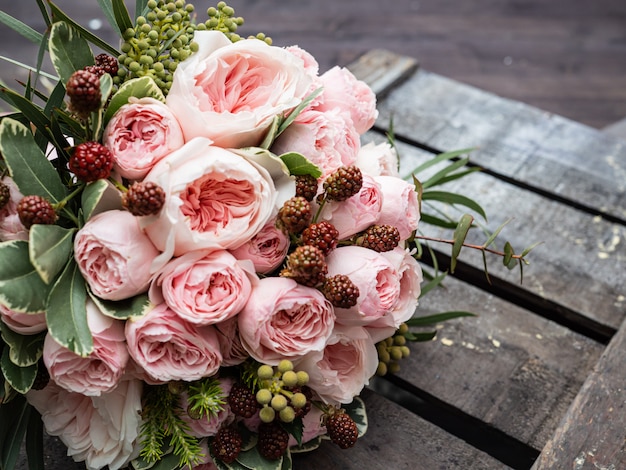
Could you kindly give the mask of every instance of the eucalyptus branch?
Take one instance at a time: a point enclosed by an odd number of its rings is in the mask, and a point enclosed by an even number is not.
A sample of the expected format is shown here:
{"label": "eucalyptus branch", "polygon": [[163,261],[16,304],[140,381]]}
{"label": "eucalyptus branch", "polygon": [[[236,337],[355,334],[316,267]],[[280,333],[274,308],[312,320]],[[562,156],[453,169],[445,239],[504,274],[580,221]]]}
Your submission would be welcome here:
{"label": "eucalyptus branch", "polygon": [[[485,245],[479,245],[463,242],[462,245],[464,247],[478,250],[484,252],[486,252],[503,257],[507,256],[507,253],[502,251],[489,248]],[[457,241],[453,239],[446,239],[421,235],[415,235],[413,240],[419,240],[430,241],[452,245],[456,245]],[[509,256],[514,259],[519,260],[523,260],[526,255],[525,252],[521,254],[513,254]]]}

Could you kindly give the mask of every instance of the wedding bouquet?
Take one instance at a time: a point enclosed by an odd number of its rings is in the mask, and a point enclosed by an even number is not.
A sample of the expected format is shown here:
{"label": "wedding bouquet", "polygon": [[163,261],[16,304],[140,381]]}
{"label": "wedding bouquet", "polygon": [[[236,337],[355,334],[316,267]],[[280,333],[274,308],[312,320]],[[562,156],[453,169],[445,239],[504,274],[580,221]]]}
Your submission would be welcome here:
{"label": "wedding bouquet", "polygon": [[[0,120],[0,330],[1,334],[0,433],[4,468],[12,468],[24,437],[32,468],[42,455],[40,429],[60,438],[73,458],[91,469],[107,468],[291,468],[291,454],[315,449],[326,438],[343,448],[352,447],[367,428],[365,408],[358,396],[373,375],[394,371],[409,351],[405,341],[420,338],[409,331],[423,282],[416,231],[420,220],[420,182],[400,178],[394,142],[362,143],[362,137],[377,119],[375,94],[345,68],[336,67],[320,75],[315,58],[299,47],[276,47],[263,34],[243,39],[235,32],[242,21],[224,1],[209,9],[204,23],[186,1],[139,0],[132,20],[122,0],[98,0],[120,37],[120,45],[109,45],[72,20],[53,3],[37,0],[48,28],[44,35],[3,14],[2,21],[41,45],[40,61],[18,92],[1,86],[0,97],[16,110]],[[47,52],[57,75],[42,72],[43,53]],[[462,240],[472,222],[464,218],[455,239]],[[524,260],[507,252],[507,263]],[[92,45],[105,52],[94,55]]]}

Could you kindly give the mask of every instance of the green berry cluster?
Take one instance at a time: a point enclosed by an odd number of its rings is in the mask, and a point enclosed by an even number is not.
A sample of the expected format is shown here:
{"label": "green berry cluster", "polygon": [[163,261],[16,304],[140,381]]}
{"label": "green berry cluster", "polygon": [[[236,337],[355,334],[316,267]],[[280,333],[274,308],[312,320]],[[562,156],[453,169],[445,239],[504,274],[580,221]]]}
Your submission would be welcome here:
{"label": "green berry cluster", "polygon": [[207,11],[208,20],[198,25],[196,30],[206,30],[221,31],[234,43],[242,38],[236,33],[238,27],[244,23],[244,19],[241,17],[236,17],[234,9],[228,5],[224,1],[220,1],[216,7],[210,7]]}
{"label": "green berry cluster", "polygon": [[307,405],[308,397],[300,390],[309,382],[309,375],[304,371],[295,371],[292,362],[288,360],[282,360],[276,367],[262,365],[257,369],[259,389],[256,394],[256,399],[262,407],[259,414],[261,421],[267,423],[273,422],[276,418],[285,423],[291,423]]}
{"label": "green berry cluster", "polygon": [[383,376],[389,373],[397,373],[400,368],[399,360],[409,356],[410,350],[406,344],[407,340],[405,335],[409,329],[403,322],[393,336],[381,341],[376,345],[378,353],[379,362],[376,375]]}

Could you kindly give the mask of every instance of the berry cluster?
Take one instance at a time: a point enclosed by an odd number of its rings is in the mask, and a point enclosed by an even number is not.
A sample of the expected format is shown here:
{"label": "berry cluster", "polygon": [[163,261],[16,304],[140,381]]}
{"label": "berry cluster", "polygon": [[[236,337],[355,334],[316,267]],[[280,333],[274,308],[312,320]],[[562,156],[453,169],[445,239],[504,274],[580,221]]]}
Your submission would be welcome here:
{"label": "berry cluster", "polygon": [[343,449],[350,448],[356,444],[358,437],[358,429],[354,420],[342,409],[335,409],[331,408],[324,419],[328,435],[331,441]]}
{"label": "berry cluster", "polygon": [[100,80],[99,76],[91,71],[82,69],[84,70],[78,70],[71,75],[66,85],[66,92],[69,99],[69,110],[82,119],[86,119],[91,113],[96,111],[100,108],[102,97],[100,87]]}
{"label": "berry cluster", "polygon": [[50,225],[55,223],[57,219],[57,215],[53,206],[47,199],[37,195],[29,195],[22,198],[17,205],[17,212],[20,220],[24,227],[28,229],[33,225],[37,224]]}
{"label": "berry cluster", "polygon": [[409,356],[410,352],[405,335],[410,328],[403,322],[392,337],[387,338],[377,343],[377,347],[379,362],[376,374],[382,377],[388,373],[398,373],[400,366],[399,361]]}
{"label": "berry cluster", "polygon": [[4,208],[10,200],[10,191],[9,186],[4,183],[0,181],[0,210]]}

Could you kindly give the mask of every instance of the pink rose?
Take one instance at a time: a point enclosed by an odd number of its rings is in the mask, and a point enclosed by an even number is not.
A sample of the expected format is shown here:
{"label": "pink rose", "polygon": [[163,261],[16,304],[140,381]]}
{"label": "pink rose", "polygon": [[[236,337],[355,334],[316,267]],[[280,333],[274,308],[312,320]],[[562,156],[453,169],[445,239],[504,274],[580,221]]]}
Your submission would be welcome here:
{"label": "pink rose", "polygon": [[323,178],[341,166],[348,166],[354,164],[360,147],[360,138],[349,117],[337,108],[325,112],[314,109],[308,108],[297,116],[295,120],[274,142],[271,149],[276,154],[291,152],[301,153],[321,169]]}
{"label": "pink rose", "polygon": [[396,177],[388,176],[378,176],[374,178],[380,185],[383,195],[383,204],[378,222],[378,224],[388,224],[394,226],[399,230],[401,240],[405,240],[409,238],[413,232],[417,229],[420,218],[420,210],[418,198],[414,185]]}
{"label": "pink rose", "polygon": [[222,32],[214,31],[202,31],[194,34],[194,41],[199,44],[199,50],[177,66],[166,102],[178,119],[187,141],[200,136],[210,138],[218,147],[233,148],[257,146],[261,143],[274,118],[295,108],[308,93],[311,79],[304,67],[302,59],[280,47],[273,47],[257,39],[249,39],[231,43]]}
{"label": "pink rose", "polygon": [[337,326],[323,351],[310,353],[298,364],[298,368],[307,372],[310,378],[308,386],[315,391],[324,402],[336,405],[344,403],[350,403],[361,391],[375,373],[379,362],[377,349],[373,340],[365,328],[356,326],[352,327]]}
{"label": "pink rose", "polygon": [[362,146],[357,156],[356,164],[363,172],[373,176],[378,176],[382,175],[399,177],[398,166],[398,158],[397,151],[387,141],[377,145],[371,142]]}
{"label": "pink rose", "polygon": [[111,470],[117,470],[124,467],[134,456],[136,441],[139,435],[141,420],[141,403],[142,383],[137,380],[122,380],[115,390],[97,397],[91,397],[65,390],[52,381],[42,390],[30,390],[26,396],[27,400],[41,414],[45,429],[49,435],[58,436],[68,449],[68,455],[78,462],[85,461],[87,468],[91,470],[107,467]]}
{"label": "pink rose", "polygon": [[103,138],[104,145],[112,152],[115,163],[114,167],[121,176],[133,180],[142,179],[154,165],[158,161],[166,155],[182,146],[184,142],[182,131],[175,117],[165,104],[153,98],[146,97],[139,99],[133,99],[117,111],[106,126]]}
{"label": "pink rose", "polygon": [[94,302],[88,300],[86,304],[88,325],[93,337],[94,349],[88,357],[82,357],[56,342],[50,334],[46,335],[43,351],[43,360],[53,380],[60,386],[70,391],[92,396],[98,396],[115,388],[121,379],[128,361],[129,355],[126,347],[123,322],[103,315]]}
{"label": "pink rose", "polygon": [[284,232],[275,226],[275,219],[272,219],[257,233],[248,241],[242,245],[230,251],[237,259],[248,260],[252,262],[257,273],[264,274],[270,273],[281,265],[288,251],[291,242]]}
{"label": "pink rose", "polygon": [[[190,430],[190,434],[198,438],[214,436],[222,425],[231,423],[236,418],[227,402],[227,398],[234,383],[234,379],[230,378],[220,378],[219,385],[222,391],[221,395],[225,403],[222,406],[222,410],[215,415],[202,417],[197,419],[190,417],[187,413],[183,413],[183,419],[189,426]],[[182,393],[180,403],[182,409],[186,410],[189,405],[187,393]]]}
{"label": "pink rose", "polygon": [[359,289],[359,296],[356,305],[348,309],[342,308],[335,308],[338,323],[349,326],[365,326],[386,315],[388,311],[394,307],[400,295],[400,280],[398,272],[391,262],[381,254],[369,249],[357,246],[345,246],[334,249],[326,258],[329,277],[338,274],[347,275],[350,279]]}
{"label": "pink rose", "polygon": [[192,250],[203,249],[213,250],[234,248],[246,242],[262,228],[273,213],[277,194],[271,176],[263,167],[229,151],[212,145],[208,139],[196,138],[160,161],[146,177],[144,181],[152,181],[160,185],[166,192],[166,201],[158,216],[141,217],[141,223],[151,240],[167,256],[178,256]]}
{"label": "pink rose", "polygon": [[[313,406],[308,413],[306,413],[302,419],[303,428],[302,437],[302,443],[306,443],[319,436],[326,434],[326,427],[322,423],[322,417],[324,413],[322,410],[315,406]],[[288,447],[297,446],[297,442],[294,436],[290,435]]]}
{"label": "pink rose", "polygon": [[356,129],[359,134],[363,134],[373,126],[378,115],[376,108],[376,96],[369,86],[364,82],[356,78],[348,69],[335,66],[320,76],[321,81],[324,87],[322,104],[319,106],[319,110],[326,112],[336,108],[343,110],[349,114]]}
{"label": "pink rose", "polygon": [[130,355],[135,361],[153,380],[165,382],[175,380],[192,381],[215,374],[221,365],[222,359],[217,334],[212,326],[196,326],[184,320],[163,303],[158,305],[144,316],[134,320],[127,320],[125,331]]}
{"label": "pink rose", "polygon": [[115,300],[125,299],[146,291],[151,280],[150,265],[159,252],[139,227],[138,219],[127,211],[111,210],[100,213],[89,220],[77,233],[74,242],[74,256],[83,276],[94,294],[102,299]]}
{"label": "pink rose", "polygon": [[339,231],[339,239],[346,239],[357,233],[366,229],[377,222],[379,218],[383,203],[383,195],[379,184],[369,175],[363,173],[363,184],[361,190],[355,195],[343,201],[331,201],[326,204],[321,214],[321,219],[329,222]]}
{"label": "pink rose", "polygon": [[0,319],[8,328],[17,333],[24,335],[31,335],[39,333],[46,330],[47,326],[44,312],[31,314],[32,313],[23,313],[12,310],[0,303]]}
{"label": "pink rose", "polygon": [[221,322],[236,315],[246,303],[251,291],[251,278],[255,275],[251,263],[238,261],[232,254],[223,250],[210,252],[200,250],[190,252],[169,261],[156,275],[150,289],[150,300],[157,305],[163,301],[184,320],[199,325],[206,325]]}
{"label": "pink rose", "polygon": [[238,316],[241,342],[253,358],[262,363],[275,365],[284,358],[295,360],[312,351],[319,351],[324,348],[334,326],[335,318],[332,306],[318,290],[301,285],[290,279],[278,277],[269,277],[260,280],[253,290],[247,304]]}
{"label": "pink rose", "polygon": [[243,346],[239,334],[238,317],[232,317],[232,318],[214,325],[217,332],[221,352],[223,359],[222,366],[227,367],[238,365],[245,361],[250,356]]}
{"label": "pink rose", "polygon": [[0,181],[9,187],[10,198],[6,205],[0,209],[0,241],[21,240],[28,240],[29,236],[29,232],[21,222],[17,213],[17,205],[23,196],[12,179],[7,176]]}

